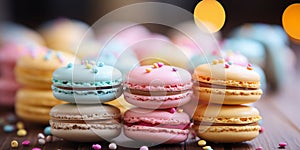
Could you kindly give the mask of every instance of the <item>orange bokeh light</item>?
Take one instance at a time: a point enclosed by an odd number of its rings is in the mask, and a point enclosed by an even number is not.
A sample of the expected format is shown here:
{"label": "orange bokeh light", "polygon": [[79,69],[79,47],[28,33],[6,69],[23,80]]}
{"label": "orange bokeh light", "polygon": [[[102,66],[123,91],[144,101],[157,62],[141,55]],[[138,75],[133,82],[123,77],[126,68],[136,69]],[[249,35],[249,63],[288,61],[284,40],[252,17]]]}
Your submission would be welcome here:
{"label": "orange bokeh light", "polygon": [[300,40],[300,3],[296,3],[291,5],[286,8],[282,16],[282,24],[284,29],[288,35],[294,39],[299,40]]}

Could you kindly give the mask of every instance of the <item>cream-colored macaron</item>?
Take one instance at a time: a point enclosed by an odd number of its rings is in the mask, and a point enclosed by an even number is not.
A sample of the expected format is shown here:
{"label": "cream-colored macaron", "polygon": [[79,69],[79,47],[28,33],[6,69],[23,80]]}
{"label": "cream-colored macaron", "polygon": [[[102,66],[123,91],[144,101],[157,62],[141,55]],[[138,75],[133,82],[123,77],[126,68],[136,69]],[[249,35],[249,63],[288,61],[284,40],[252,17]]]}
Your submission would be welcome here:
{"label": "cream-colored macaron", "polygon": [[260,88],[260,76],[251,66],[245,67],[233,64],[229,62],[224,62],[224,60],[216,60],[211,64],[204,64],[200,65],[194,69],[193,77],[194,83],[193,89],[195,94],[199,99],[200,101],[204,102],[208,102],[220,104],[241,104],[252,103],[260,99],[263,92]]}
{"label": "cream-colored macaron", "polygon": [[193,128],[198,136],[203,139],[217,143],[231,143],[247,141],[251,140],[258,136],[260,127],[258,124],[258,122],[261,118],[257,109],[253,107],[241,105],[224,105],[212,104],[206,105],[200,104],[197,108],[193,116],[194,122]]}

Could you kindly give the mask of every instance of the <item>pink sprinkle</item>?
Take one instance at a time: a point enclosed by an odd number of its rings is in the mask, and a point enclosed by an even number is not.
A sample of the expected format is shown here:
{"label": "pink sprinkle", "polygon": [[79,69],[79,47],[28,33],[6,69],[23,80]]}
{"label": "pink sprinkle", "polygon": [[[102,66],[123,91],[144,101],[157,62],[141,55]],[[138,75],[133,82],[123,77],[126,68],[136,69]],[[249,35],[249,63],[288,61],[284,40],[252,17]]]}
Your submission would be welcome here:
{"label": "pink sprinkle", "polygon": [[142,146],[141,148],[140,146],[140,150],[148,150],[150,149],[146,146]]}
{"label": "pink sprinkle", "polygon": [[287,146],[287,143],[285,142],[280,142],[279,145],[279,147],[283,148]]}
{"label": "pink sprinkle", "polygon": [[225,68],[229,68],[231,66],[227,63],[225,63]]}
{"label": "pink sprinkle", "polygon": [[260,133],[264,132],[264,127],[260,126],[260,130],[259,131]]}
{"label": "pink sprinkle", "polygon": [[60,62],[63,63],[64,62],[64,58],[60,52],[57,52],[56,55]]}
{"label": "pink sprinkle", "polygon": [[31,149],[33,150],[41,150],[41,148],[35,147],[33,148]]}
{"label": "pink sprinkle", "polygon": [[28,140],[26,140],[22,142],[22,145],[25,146],[29,146],[30,145],[30,141]]}
{"label": "pink sprinkle", "polygon": [[263,148],[262,147],[258,147],[254,150],[263,150]]}
{"label": "pink sprinkle", "polygon": [[176,109],[175,108],[171,108],[170,110],[170,114],[171,112],[172,114],[176,112]]}
{"label": "pink sprinkle", "polygon": [[247,67],[252,67],[252,64],[248,64]]}
{"label": "pink sprinkle", "polygon": [[157,63],[158,67],[162,67],[164,64],[161,62],[159,62]]}
{"label": "pink sprinkle", "polygon": [[101,145],[97,144],[93,144],[92,147],[94,150],[101,150]]}

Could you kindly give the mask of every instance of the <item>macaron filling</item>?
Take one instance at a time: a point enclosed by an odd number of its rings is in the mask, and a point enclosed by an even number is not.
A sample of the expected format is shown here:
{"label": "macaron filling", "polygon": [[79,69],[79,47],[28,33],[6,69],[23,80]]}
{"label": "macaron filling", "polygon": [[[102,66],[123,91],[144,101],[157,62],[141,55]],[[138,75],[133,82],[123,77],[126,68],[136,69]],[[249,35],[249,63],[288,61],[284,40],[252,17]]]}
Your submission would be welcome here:
{"label": "macaron filling", "polygon": [[224,89],[239,90],[257,90],[260,88],[253,88],[249,87],[251,88],[243,87],[228,86],[222,85],[214,84],[202,82],[198,82],[194,84],[197,84],[201,87],[213,88],[220,89]]}
{"label": "macaron filling", "polygon": [[180,124],[167,124],[155,123],[151,123],[143,121],[141,121],[132,123],[125,122],[125,125],[129,127],[134,126],[140,126],[155,127],[161,128],[174,129],[179,129],[184,130],[188,129],[188,128],[190,125],[190,123]]}

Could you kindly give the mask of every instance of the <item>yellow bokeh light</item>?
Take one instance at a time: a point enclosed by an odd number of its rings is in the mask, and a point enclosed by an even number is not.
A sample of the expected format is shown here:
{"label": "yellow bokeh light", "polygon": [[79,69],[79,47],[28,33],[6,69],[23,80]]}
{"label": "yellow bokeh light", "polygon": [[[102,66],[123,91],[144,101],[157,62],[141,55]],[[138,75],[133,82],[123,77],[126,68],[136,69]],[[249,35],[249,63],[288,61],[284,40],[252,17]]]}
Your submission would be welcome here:
{"label": "yellow bokeh light", "polygon": [[293,4],[287,7],[284,12],[282,16],[282,24],[284,29],[288,35],[297,40],[300,40],[300,3],[296,3],[298,4]]}
{"label": "yellow bokeh light", "polygon": [[218,1],[214,0],[202,0],[202,1],[198,3],[194,10],[194,19],[196,23],[199,27],[202,27],[203,25],[211,32],[216,32],[220,30],[223,26],[225,22],[225,11],[221,4]]}

